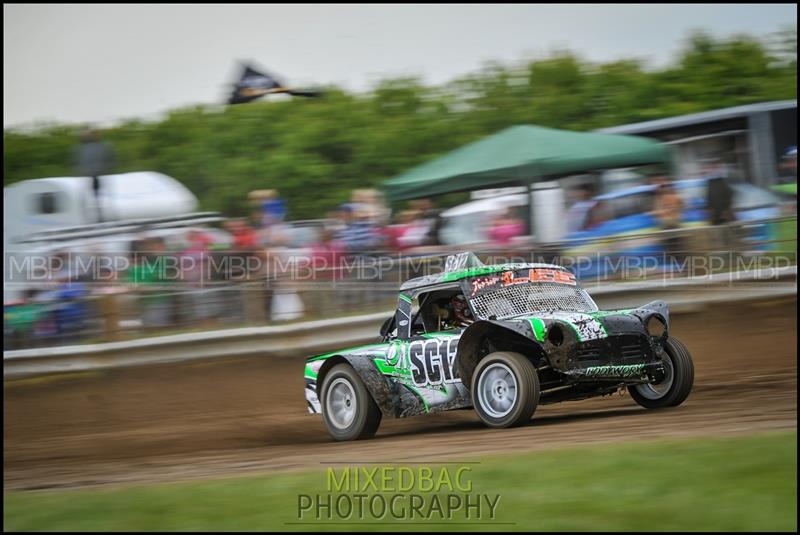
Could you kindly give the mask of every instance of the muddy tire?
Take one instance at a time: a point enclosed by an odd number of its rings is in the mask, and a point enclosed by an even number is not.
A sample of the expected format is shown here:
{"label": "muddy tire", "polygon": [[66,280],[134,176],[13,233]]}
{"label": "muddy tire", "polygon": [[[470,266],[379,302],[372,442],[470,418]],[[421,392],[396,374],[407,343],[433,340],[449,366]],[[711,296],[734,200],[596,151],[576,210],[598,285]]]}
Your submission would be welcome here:
{"label": "muddy tire", "polygon": [[349,364],[342,363],[334,366],[325,376],[322,387],[320,401],[323,420],[331,436],[338,441],[345,441],[361,439],[372,437],[379,427],[382,415],[380,410],[358,375]]}
{"label": "muddy tire", "polygon": [[502,428],[518,426],[527,423],[531,418],[538,404],[540,392],[536,369],[530,361],[519,353],[500,351],[488,355],[479,362],[472,377],[470,390],[474,408],[483,423],[491,428]]}
{"label": "muddy tire", "polygon": [[689,352],[685,345],[675,338],[669,337],[664,345],[666,356],[665,363],[667,372],[664,380],[657,384],[646,384],[629,386],[628,390],[632,398],[641,406],[650,409],[655,409],[678,406],[685,401],[691,391],[693,385],[694,373],[693,361]]}

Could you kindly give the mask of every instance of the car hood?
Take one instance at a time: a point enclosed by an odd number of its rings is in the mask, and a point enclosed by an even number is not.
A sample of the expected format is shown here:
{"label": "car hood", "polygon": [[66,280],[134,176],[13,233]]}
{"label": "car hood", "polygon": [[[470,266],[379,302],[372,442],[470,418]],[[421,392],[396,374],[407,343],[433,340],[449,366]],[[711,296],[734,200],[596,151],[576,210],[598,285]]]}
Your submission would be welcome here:
{"label": "car hood", "polygon": [[539,342],[544,342],[548,327],[556,323],[568,325],[575,333],[579,342],[600,339],[619,334],[646,333],[645,324],[651,316],[658,315],[667,327],[669,321],[667,304],[662,301],[655,301],[645,305],[631,309],[583,312],[565,311],[544,311],[494,321],[499,324],[505,324]]}

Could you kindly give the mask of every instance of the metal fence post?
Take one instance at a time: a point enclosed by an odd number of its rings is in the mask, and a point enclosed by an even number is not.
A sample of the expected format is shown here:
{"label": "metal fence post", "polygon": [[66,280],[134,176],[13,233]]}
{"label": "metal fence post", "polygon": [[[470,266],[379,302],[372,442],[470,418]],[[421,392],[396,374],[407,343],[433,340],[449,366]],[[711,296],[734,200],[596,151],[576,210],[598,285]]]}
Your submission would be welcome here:
{"label": "metal fence post", "polygon": [[110,293],[101,296],[101,309],[104,320],[104,337],[106,341],[112,342],[120,340],[119,319],[119,308],[116,294]]}

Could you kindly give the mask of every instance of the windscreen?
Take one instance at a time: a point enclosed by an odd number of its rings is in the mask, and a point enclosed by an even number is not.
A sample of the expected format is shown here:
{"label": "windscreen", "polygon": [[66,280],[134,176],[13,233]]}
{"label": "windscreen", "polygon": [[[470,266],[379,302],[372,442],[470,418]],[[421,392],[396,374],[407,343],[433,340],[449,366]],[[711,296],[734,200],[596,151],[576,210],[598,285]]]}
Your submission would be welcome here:
{"label": "windscreen", "polygon": [[477,317],[483,319],[494,318],[501,319],[524,315],[530,315],[537,312],[559,310],[581,312],[591,312],[599,310],[587,292],[578,286],[573,275],[566,271],[551,269],[526,269],[473,278],[469,281],[471,298],[470,302]]}

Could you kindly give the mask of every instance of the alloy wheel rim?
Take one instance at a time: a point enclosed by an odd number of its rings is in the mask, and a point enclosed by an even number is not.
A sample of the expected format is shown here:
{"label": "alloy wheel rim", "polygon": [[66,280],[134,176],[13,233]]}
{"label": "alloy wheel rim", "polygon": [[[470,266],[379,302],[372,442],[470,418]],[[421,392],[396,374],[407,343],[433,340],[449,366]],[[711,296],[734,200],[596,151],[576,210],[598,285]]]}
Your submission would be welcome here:
{"label": "alloy wheel rim", "polygon": [[505,363],[497,362],[489,365],[483,372],[478,380],[477,392],[479,405],[487,414],[494,418],[501,418],[507,415],[513,410],[517,396],[517,381],[511,369]]}
{"label": "alloy wheel rim", "polygon": [[355,418],[357,405],[355,391],[351,383],[346,379],[341,377],[334,380],[328,389],[326,404],[326,410],[332,424],[339,429],[346,429],[352,424]]}
{"label": "alloy wheel rim", "polygon": [[656,384],[651,384],[651,383],[636,385],[636,391],[645,398],[651,400],[657,400],[662,398],[671,390],[674,380],[674,370],[671,359],[668,355],[667,358],[663,359],[665,375],[664,379],[660,382]]}

